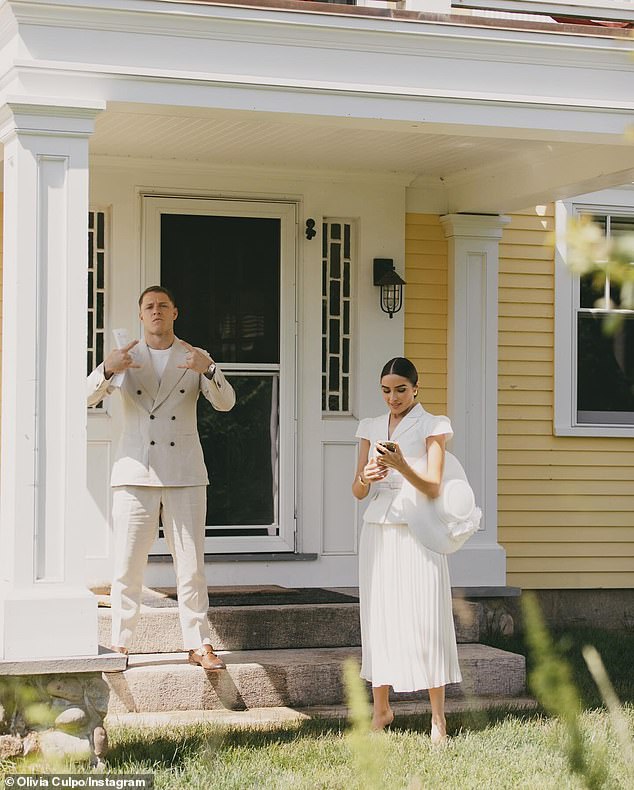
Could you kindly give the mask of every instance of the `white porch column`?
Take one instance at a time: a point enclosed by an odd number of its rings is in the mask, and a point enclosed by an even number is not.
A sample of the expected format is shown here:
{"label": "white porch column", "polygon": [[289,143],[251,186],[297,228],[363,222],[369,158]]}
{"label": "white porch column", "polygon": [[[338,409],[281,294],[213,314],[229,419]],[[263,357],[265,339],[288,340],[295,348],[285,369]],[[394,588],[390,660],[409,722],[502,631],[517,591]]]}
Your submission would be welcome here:
{"label": "white porch column", "polygon": [[455,433],[451,450],[462,461],[484,515],[480,531],[451,560],[452,582],[454,586],[504,586],[506,582],[506,557],[504,549],[497,543],[497,408],[498,248],[503,228],[511,220],[504,216],[452,214],[440,218],[449,244],[448,317],[448,409]]}
{"label": "white porch column", "polygon": [[13,659],[97,655],[97,602],[85,587],[83,536],[85,525],[86,469],[86,280],[88,189],[88,141],[100,106],[55,106],[8,100],[0,109],[0,139],[4,144],[4,231],[0,515],[0,658]]}

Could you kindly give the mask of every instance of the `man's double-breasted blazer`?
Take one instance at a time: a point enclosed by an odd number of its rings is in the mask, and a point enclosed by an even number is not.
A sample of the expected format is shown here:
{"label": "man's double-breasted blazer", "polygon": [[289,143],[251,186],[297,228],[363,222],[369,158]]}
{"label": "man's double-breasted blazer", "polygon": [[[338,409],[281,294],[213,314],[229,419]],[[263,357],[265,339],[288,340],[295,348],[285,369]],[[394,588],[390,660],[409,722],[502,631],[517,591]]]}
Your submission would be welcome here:
{"label": "man's double-breasted blazer", "polygon": [[142,340],[129,352],[141,367],[128,369],[119,388],[105,378],[102,363],[87,378],[87,402],[89,406],[96,405],[107,395],[119,389],[123,406],[123,430],[119,441],[111,476],[111,485],[168,486],[190,486],[207,485],[208,478],[197,428],[196,403],[201,393],[218,411],[229,411],[235,404],[235,393],[217,365],[212,380],[189,369],[177,367],[185,364],[187,350],[176,337],[159,384],[146,343]]}

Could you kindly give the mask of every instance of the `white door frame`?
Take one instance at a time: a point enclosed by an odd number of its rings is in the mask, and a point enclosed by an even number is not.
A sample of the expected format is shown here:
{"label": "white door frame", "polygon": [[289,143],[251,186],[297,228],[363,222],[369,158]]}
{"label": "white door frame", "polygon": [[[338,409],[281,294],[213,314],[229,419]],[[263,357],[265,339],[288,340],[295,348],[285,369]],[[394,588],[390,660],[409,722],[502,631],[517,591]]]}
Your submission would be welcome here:
{"label": "white door frame", "polygon": [[[297,204],[292,202],[282,202],[208,198],[147,194],[142,196],[141,281],[141,288],[160,281],[160,231],[162,214],[176,214],[250,217],[279,219],[281,228],[280,251],[280,313],[279,470],[279,480],[276,534],[262,535],[206,538],[206,553],[271,552],[295,551],[296,512],[295,503],[295,478],[297,437],[296,432],[296,340],[297,326],[296,295],[297,273]],[[219,358],[218,363],[230,379],[232,371],[246,373],[253,365],[225,363]],[[165,553],[165,546],[157,541],[151,553]],[[257,366],[270,369],[277,366]]]}

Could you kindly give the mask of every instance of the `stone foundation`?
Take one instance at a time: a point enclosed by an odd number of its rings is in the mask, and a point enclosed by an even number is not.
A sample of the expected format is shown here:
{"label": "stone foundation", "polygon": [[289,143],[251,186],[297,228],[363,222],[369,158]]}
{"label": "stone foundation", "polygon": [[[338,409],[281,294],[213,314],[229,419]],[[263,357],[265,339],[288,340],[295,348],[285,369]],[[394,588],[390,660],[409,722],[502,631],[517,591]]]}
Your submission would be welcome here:
{"label": "stone foundation", "polygon": [[[634,628],[634,589],[565,589],[561,590],[536,590],[530,591],[537,599],[548,627],[557,630],[572,628],[597,628],[614,631],[631,632]],[[481,637],[497,634],[510,635],[516,630],[521,629],[522,619],[521,596],[492,596],[490,597],[472,597],[471,601],[477,601],[481,607]]]}
{"label": "stone foundation", "polygon": [[69,674],[19,675],[0,677],[0,758],[27,756],[40,756],[46,760],[86,761],[96,767],[103,767],[103,759],[108,749],[108,738],[103,723],[108,707],[109,689],[100,672]]}
{"label": "stone foundation", "polygon": [[[565,589],[563,590],[538,590],[532,591],[536,596],[547,624],[551,628],[562,629],[576,627],[600,628],[606,630],[630,632],[634,629],[634,589]],[[509,601],[511,613],[520,622],[519,599]],[[518,606],[518,612],[513,610]]]}

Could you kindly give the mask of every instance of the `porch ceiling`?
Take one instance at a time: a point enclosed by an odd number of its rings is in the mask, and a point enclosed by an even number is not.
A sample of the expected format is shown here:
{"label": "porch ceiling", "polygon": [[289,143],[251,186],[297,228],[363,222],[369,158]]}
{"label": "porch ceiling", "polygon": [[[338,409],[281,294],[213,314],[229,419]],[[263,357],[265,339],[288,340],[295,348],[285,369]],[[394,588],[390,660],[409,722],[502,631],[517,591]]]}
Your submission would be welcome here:
{"label": "porch ceiling", "polygon": [[[278,171],[374,174],[399,178],[405,185],[433,191],[436,208],[440,211],[506,211],[531,205],[527,200],[552,199],[630,181],[634,170],[634,146],[603,145],[547,139],[523,139],[500,128],[458,129],[442,134],[422,123],[306,116],[278,113],[166,107],[113,103],[97,118],[96,130],[90,142],[92,156],[149,159],[176,162],[198,162],[212,167],[261,168]],[[483,196],[482,184],[487,184],[487,196]]]}
{"label": "porch ceiling", "polygon": [[299,116],[276,119],[262,113],[192,111],[185,114],[158,113],[139,109],[133,111],[109,110],[98,117],[90,148],[93,154],[197,161],[257,167],[281,167],[298,170],[320,169],[373,172],[400,172],[411,177],[424,176],[440,179],[475,168],[498,164],[505,159],[514,159],[521,150],[522,156],[539,155],[547,144],[537,141],[521,141],[426,133],[423,124],[401,124],[401,129],[364,128],[353,121],[348,124],[338,119],[330,124],[320,119]]}
{"label": "porch ceiling", "polygon": [[55,108],[79,104],[106,106],[91,140],[92,162],[141,159],[185,164],[266,169],[275,172],[371,173],[394,179],[423,194],[436,193],[438,211],[497,212],[634,181],[634,149],[622,137],[634,114],[628,39],[555,25],[474,24],[472,18],[380,12],[363,7],[352,13],[335,13],[322,3],[255,4],[211,2],[148,3],[137,0],[6,0],[0,102]]}

